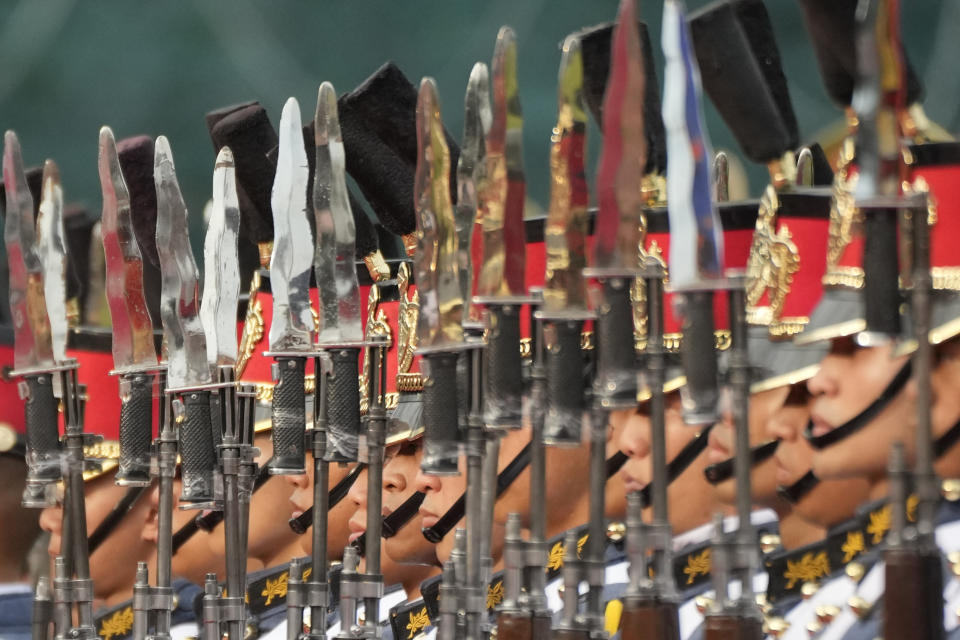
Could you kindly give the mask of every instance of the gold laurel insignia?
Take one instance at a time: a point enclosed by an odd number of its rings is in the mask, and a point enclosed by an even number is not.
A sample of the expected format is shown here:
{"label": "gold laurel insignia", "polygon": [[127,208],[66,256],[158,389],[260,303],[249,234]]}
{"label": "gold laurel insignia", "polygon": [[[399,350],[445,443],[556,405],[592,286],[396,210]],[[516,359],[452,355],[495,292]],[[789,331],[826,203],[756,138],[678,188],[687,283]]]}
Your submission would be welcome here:
{"label": "gold laurel insignia", "polygon": [[502,602],[504,597],[504,588],[502,579],[494,584],[488,586],[486,598],[486,606],[489,611],[494,608]]}
{"label": "gold laurel insignia", "polygon": [[260,595],[265,597],[264,606],[269,606],[272,602],[274,598],[285,598],[288,590],[288,571],[285,571],[273,580],[267,579],[265,586]]}
{"label": "gold laurel insignia", "polygon": [[563,559],[565,551],[564,544],[561,542],[556,542],[549,553],[546,565],[546,570],[557,570],[563,567]]}
{"label": "gold laurel insignia", "polygon": [[844,562],[847,563],[856,557],[866,549],[864,535],[862,531],[850,531],[847,535],[846,539],[841,548],[844,554]]}
{"label": "gold laurel insignia", "polygon": [[[769,184],[761,199],[747,266],[747,280],[746,284],[748,315],[752,315],[759,325],[775,326],[779,324],[786,298],[789,293],[794,274],[800,269],[800,257],[797,248],[787,227],[783,224],[778,232],[775,228],[777,212],[780,206],[776,191],[773,186]],[[767,303],[766,307],[758,307],[765,294]]]}
{"label": "gold laurel insignia", "polygon": [[787,560],[787,569],[784,574],[784,578],[788,580],[786,589],[792,589],[798,581],[803,582],[815,582],[820,578],[829,574],[830,570],[829,560],[826,551],[821,551],[816,553],[810,552],[803,555],[800,559],[795,561]]}
{"label": "gold laurel insignia", "polygon": [[114,636],[119,637],[126,636],[132,628],[134,620],[132,605],[131,605],[117,611],[103,621],[98,634],[105,640],[111,640]]}
{"label": "gold laurel insignia", "polygon": [[872,537],[871,543],[875,545],[883,541],[884,537],[891,527],[892,513],[892,509],[890,505],[886,506],[869,514],[869,522],[866,530]]}
{"label": "gold laurel insignia", "polygon": [[262,305],[257,296],[261,282],[259,273],[255,271],[252,278],[248,298],[247,312],[244,321],[238,352],[238,358],[234,368],[237,379],[241,377],[258,344],[264,336],[265,328]]}
{"label": "gold laurel insignia", "polygon": [[577,540],[577,552],[578,558],[582,558],[582,552],[585,545],[589,537],[589,534],[586,534]]}
{"label": "gold laurel insignia", "polygon": [[687,564],[682,571],[687,577],[686,585],[693,584],[694,580],[699,576],[704,576],[709,575],[711,568],[711,549],[708,548],[697,554],[690,554],[687,559]]}
{"label": "gold laurel insignia", "polygon": [[411,640],[416,636],[416,634],[427,626],[430,622],[426,606],[424,607],[418,612],[409,612],[409,620],[405,628],[410,631],[406,639]]}
{"label": "gold laurel insignia", "polygon": [[855,204],[853,193],[857,178],[856,174],[851,174],[850,169],[854,155],[853,139],[849,138],[842,145],[833,187],[833,193],[828,228],[827,263],[826,273],[823,278],[823,284],[827,286],[840,286],[860,289],[863,285],[863,268],[839,265],[839,262],[861,224],[862,216]]}
{"label": "gold laurel insignia", "polygon": [[[392,331],[385,313],[379,307],[381,296],[378,285],[372,285],[369,291],[367,306],[367,319],[365,329],[365,339],[369,340],[375,337],[383,338],[388,345],[392,340]],[[365,348],[363,354],[362,372],[359,378],[360,410],[362,414],[366,414],[369,404],[369,377],[372,348]]]}

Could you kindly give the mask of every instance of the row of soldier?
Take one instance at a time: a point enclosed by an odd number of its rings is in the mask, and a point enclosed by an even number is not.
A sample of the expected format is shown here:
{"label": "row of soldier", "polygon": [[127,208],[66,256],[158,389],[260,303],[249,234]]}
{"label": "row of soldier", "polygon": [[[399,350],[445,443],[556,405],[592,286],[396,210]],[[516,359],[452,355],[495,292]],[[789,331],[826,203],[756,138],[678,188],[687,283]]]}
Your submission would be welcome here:
{"label": "row of soldier", "polygon": [[[39,507],[57,565],[34,599],[33,637],[154,637],[418,637],[604,637],[943,637],[958,627],[957,574],[956,505],[959,475],[956,349],[960,312],[951,250],[956,144],[938,141],[920,106],[922,92],[899,46],[896,1],[842,2],[802,2],[829,93],[847,111],[850,131],[832,163],[818,145],[802,149],[769,19],[760,0],[730,0],[686,17],[678,0],[665,5],[662,43],[666,60],[662,107],[646,29],[625,0],[617,22],[579,32],[564,41],[551,152],[551,201],[546,219],[525,220],[516,42],[510,29],[500,31],[491,68],[479,63],[470,75],[461,148],[444,129],[432,80],[415,89],[390,63],[339,100],[328,83],[320,88],[316,118],[304,129],[295,99],[286,103],[277,133],[256,102],[210,113],[207,120],[218,153],[204,254],[203,299],[167,139],[114,140],[107,127],[100,134],[103,248],[112,330],[67,329],[78,261],[65,250],[59,177],[49,161],[31,198],[15,134],[5,138],[4,167],[15,372],[25,380],[26,430],[26,504]],[[727,157],[713,158],[699,112],[700,80],[750,160],[769,166],[771,183],[760,200],[727,201]],[[588,111],[603,129],[603,150],[592,195],[584,161]],[[376,229],[344,181],[348,171],[380,223]],[[56,394],[64,435],[49,435]],[[83,431],[120,436],[93,445]],[[95,353],[98,344],[113,347],[112,363]],[[233,312],[244,301],[239,341]]]}

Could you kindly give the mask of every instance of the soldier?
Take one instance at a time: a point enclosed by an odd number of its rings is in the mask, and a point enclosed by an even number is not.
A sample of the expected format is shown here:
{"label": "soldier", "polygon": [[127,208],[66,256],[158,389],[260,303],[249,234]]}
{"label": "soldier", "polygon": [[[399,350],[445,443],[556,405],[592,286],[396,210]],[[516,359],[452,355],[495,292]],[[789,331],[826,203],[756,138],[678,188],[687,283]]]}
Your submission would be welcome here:
{"label": "soldier", "polygon": [[22,436],[7,424],[0,423],[0,475],[4,480],[0,493],[0,517],[5,524],[5,541],[0,562],[0,633],[14,640],[25,640],[30,637],[31,627],[30,604],[32,600],[31,577],[27,563],[31,549],[39,536],[40,530],[34,517],[24,512],[21,502],[27,471],[25,460],[25,445]]}

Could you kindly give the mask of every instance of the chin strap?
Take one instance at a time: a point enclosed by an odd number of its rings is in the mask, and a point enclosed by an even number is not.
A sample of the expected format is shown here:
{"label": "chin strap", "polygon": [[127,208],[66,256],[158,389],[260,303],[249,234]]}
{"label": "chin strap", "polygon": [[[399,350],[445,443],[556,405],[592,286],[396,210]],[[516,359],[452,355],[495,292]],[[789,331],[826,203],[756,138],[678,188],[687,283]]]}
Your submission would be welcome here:
{"label": "chin strap", "polygon": [[[726,481],[733,477],[734,471],[735,458],[731,458],[709,466],[703,471],[708,482],[712,485],[717,485]],[[772,457],[776,450],[779,444],[780,440],[773,440],[750,449],[750,467],[752,468],[766,461]]]}
{"label": "chin strap", "polygon": [[787,486],[777,486],[777,492],[779,497],[792,505],[796,504],[819,484],[820,481],[811,469],[798,480],[792,484]]}
{"label": "chin strap", "polygon": [[933,454],[935,459],[939,459],[957,444],[960,440],[960,419],[953,425],[947,431],[935,440],[933,444]]}
{"label": "chin strap", "polygon": [[[403,502],[398,508],[382,519],[381,523],[383,539],[395,536],[417,513],[425,497],[424,493],[416,491]],[[365,555],[366,535],[364,532],[350,543],[361,557]]]}
{"label": "chin strap", "polygon": [[123,496],[106,517],[97,527],[88,538],[88,546],[89,554],[92,554],[116,528],[133,507],[137,501],[145,492],[148,487],[142,487],[138,486],[128,488]]}
{"label": "chin strap", "polygon": [[[698,456],[707,448],[709,432],[714,426],[710,425],[703,429],[678,453],[676,457],[667,464],[667,487],[687,469]],[[644,508],[650,505],[651,493],[654,485],[650,483],[638,491]]]}
{"label": "chin strap", "polygon": [[804,435],[814,448],[820,450],[832,445],[854,434],[872,421],[899,393],[905,386],[910,378],[912,370],[911,361],[908,360],[876,400],[852,419],[820,436],[813,436],[813,422],[809,422]]}
{"label": "chin strap", "polygon": [[[328,492],[328,511],[333,508],[345,498],[361,472],[366,468],[366,463],[359,463],[339,482]],[[313,506],[311,506],[297,517],[289,519],[288,524],[293,532],[299,535],[304,534],[312,524],[313,518]]]}

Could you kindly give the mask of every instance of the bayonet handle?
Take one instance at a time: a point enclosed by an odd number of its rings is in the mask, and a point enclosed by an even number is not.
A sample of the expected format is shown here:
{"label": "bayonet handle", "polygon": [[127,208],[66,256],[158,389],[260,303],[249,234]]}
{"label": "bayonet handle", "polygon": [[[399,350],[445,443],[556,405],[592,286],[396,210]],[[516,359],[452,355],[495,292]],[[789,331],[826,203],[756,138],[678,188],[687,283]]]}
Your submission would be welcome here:
{"label": "bayonet handle", "polygon": [[660,640],[680,640],[678,610],[675,603],[659,602],[655,599],[638,600],[633,598],[626,598],[620,621],[620,629],[622,640],[645,640],[649,638]]}
{"label": "bayonet handle", "polygon": [[41,482],[54,482],[61,477],[60,448],[57,401],[54,396],[52,375],[48,373],[25,376],[27,392],[25,399],[25,414],[27,457],[29,468],[29,479]]}
{"label": "bayonet handle", "polygon": [[710,424],[718,420],[719,387],[715,349],[713,291],[692,291],[684,294],[683,311],[683,338],[681,348],[681,357],[686,383],[683,401],[684,421],[691,425],[700,424]]}
{"label": "bayonet handle", "polygon": [[933,640],[940,640],[944,637],[943,616],[943,598],[942,567],[939,553],[934,549],[928,551],[913,549],[889,549],[884,552],[886,586],[883,597],[883,637],[893,640],[903,638],[929,638]]}
{"label": "bayonet handle", "polygon": [[272,435],[274,454],[269,464],[270,474],[305,474],[305,451],[306,407],[304,381],[306,357],[277,357],[276,364],[278,374],[273,396],[272,409]]}
{"label": "bayonet handle", "polygon": [[360,348],[339,348],[329,351],[332,369],[327,382],[327,457],[330,462],[350,462],[358,460],[358,439],[361,431],[359,386],[358,380]]}
{"label": "bayonet handle", "polygon": [[520,426],[522,418],[522,400],[523,388],[522,361],[520,351],[520,316],[521,306],[490,304],[487,308],[488,315],[487,343],[484,354],[486,358],[486,388],[484,394],[484,422],[489,427],[501,427],[516,428]]}
{"label": "bayonet handle", "polygon": [[214,492],[214,473],[217,461],[212,435],[210,395],[210,391],[191,391],[183,394],[184,418],[179,429],[179,451],[182,463],[182,487],[180,502],[195,503],[211,502],[215,499]]}
{"label": "bayonet handle", "polygon": [[510,612],[500,612],[497,622],[497,636],[498,640],[532,640],[533,634],[533,622],[530,613],[525,611],[514,611]]}
{"label": "bayonet handle", "polygon": [[581,349],[582,320],[550,321],[544,332],[545,352],[547,402],[544,420],[544,441],[549,444],[579,444],[581,441],[583,413],[585,409],[584,361]]}
{"label": "bayonet handle", "polygon": [[869,209],[865,211],[864,284],[865,317],[868,332],[893,336],[899,335],[900,330],[900,304],[898,254],[897,209]]}
{"label": "bayonet handle", "polygon": [[460,437],[458,418],[458,394],[457,364],[459,351],[427,353],[423,356],[421,366],[424,375],[423,412],[425,431],[424,452],[421,467],[425,473],[439,475],[454,475],[458,473],[458,461]]}
{"label": "bayonet handle", "polygon": [[634,341],[633,304],[630,296],[632,280],[624,277],[604,279],[603,284],[603,301],[598,307],[595,328],[597,359],[597,377],[594,384],[595,394],[604,409],[618,409],[635,407],[637,403],[638,373]]}
{"label": "bayonet handle", "polygon": [[708,615],[705,620],[704,633],[704,640],[760,640],[764,637],[762,622],[759,618],[744,617],[733,614],[720,614],[718,615]]}
{"label": "bayonet handle", "polygon": [[124,486],[147,486],[151,483],[150,459],[152,436],[152,375],[145,373],[125,374],[122,379],[121,405],[119,435],[120,446],[119,467],[116,476],[116,484]]}

